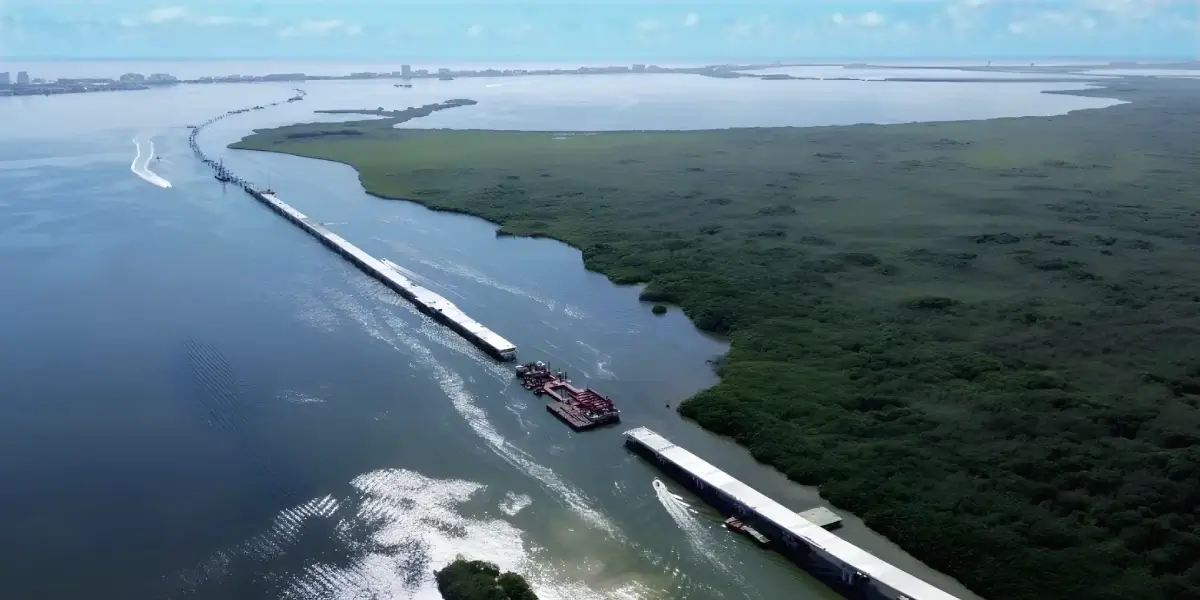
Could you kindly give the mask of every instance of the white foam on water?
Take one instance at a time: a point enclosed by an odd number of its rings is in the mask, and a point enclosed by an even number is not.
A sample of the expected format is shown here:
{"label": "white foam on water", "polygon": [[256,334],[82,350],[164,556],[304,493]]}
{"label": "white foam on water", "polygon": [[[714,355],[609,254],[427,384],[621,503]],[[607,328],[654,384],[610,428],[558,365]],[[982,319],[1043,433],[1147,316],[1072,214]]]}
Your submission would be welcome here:
{"label": "white foam on water", "polygon": [[564,314],[570,317],[581,320],[585,320],[588,318],[588,314],[579,308],[571,305],[565,305],[562,311]]}
{"label": "white foam on water", "polygon": [[276,514],[268,531],[249,538],[235,547],[215,552],[207,559],[193,567],[176,573],[174,582],[179,591],[185,593],[193,591],[205,583],[219,582],[229,575],[234,558],[248,557],[260,561],[269,560],[279,556],[298,539],[306,523],[312,519],[327,519],[333,517],[342,504],[330,494],[283,510]]}
{"label": "white foam on water", "polygon": [[576,376],[581,376],[586,379],[591,379],[592,375],[590,371],[580,364],[573,361],[571,357],[565,354],[555,352],[547,347],[538,345],[534,347],[538,352],[546,357],[547,362],[551,363],[553,368],[564,371],[567,375],[567,380],[570,381]]}
{"label": "white foam on water", "polygon": [[135,145],[136,150],[136,154],[131,164],[130,169],[136,176],[148,182],[161,188],[168,188],[173,187],[168,180],[149,170],[148,166],[149,162],[154,156],[154,146],[152,141],[147,140],[149,149],[143,161],[142,143],[140,139],[136,137],[132,140]]}
{"label": "white foam on water", "polygon": [[298,304],[297,316],[306,323],[323,332],[330,333],[337,331],[338,321],[337,315],[329,305],[313,294],[307,292],[298,296],[295,300]]}
{"label": "white foam on water", "polygon": [[[455,289],[440,282],[432,280],[417,273],[393,261],[388,260],[391,266],[402,274],[425,287],[445,292],[449,294],[465,300],[465,296],[455,290]],[[380,238],[372,238],[375,240],[382,242],[386,245],[393,245]]]}
{"label": "white foam on water", "polygon": [[[497,281],[465,265],[459,264],[451,264],[425,259],[417,259],[420,263],[448,274],[457,276],[520,297],[534,301],[545,306],[552,312],[559,309],[560,305],[557,301],[539,294]],[[561,305],[561,311],[566,315],[580,320],[589,318],[587,313],[581,308],[571,305]]]}
{"label": "white foam on water", "polygon": [[500,510],[507,515],[514,516],[530,505],[534,502],[530,496],[522,494],[517,494],[513,492],[507,492],[504,499],[499,506]]}
{"label": "white foam on water", "polygon": [[206,560],[202,561],[192,568],[179,571],[175,575],[175,584],[179,591],[185,594],[195,591],[200,585],[209,582],[222,580],[228,573],[234,552],[218,551],[209,556]]}
{"label": "white foam on water", "polygon": [[671,518],[683,532],[685,537],[695,550],[723,571],[732,574],[731,570],[714,554],[711,548],[714,542],[705,526],[696,515],[696,511],[677,494],[670,491],[664,482],[656,478],[652,482],[656,497]]}
{"label": "white foam on water", "polygon": [[596,378],[610,380],[618,379],[615,373],[608,368],[612,362],[612,355],[602,352],[596,348],[578,339],[576,343],[594,356],[596,361],[594,365]]}
{"label": "white foam on water", "polygon": [[[355,277],[347,281],[364,297],[369,298],[372,302],[401,309],[422,320],[418,332],[429,341],[451,350],[470,359],[488,375],[505,386],[511,385],[515,381],[513,373],[508,367],[493,360],[456,332],[441,324],[416,308],[413,304],[392,291],[369,279],[359,277]],[[407,329],[401,325],[400,330]]]}
{"label": "white foam on water", "polygon": [[319,498],[315,498],[295,507],[285,509],[278,514],[273,522],[271,534],[263,538],[255,538],[258,542],[255,547],[261,549],[276,549],[275,553],[294,542],[299,536],[307,522],[311,519],[327,519],[332,517],[340,507],[340,503],[330,495]]}
{"label": "white foam on water", "polygon": [[[550,600],[636,599],[645,597],[647,591],[632,585],[605,591],[594,590],[579,582],[566,580],[551,567],[534,561],[519,529],[500,519],[465,517],[459,507],[485,487],[480,484],[461,480],[436,480],[408,470],[385,469],[360,475],[351,482],[359,494],[354,520],[369,529],[367,551],[341,566],[317,562],[310,563],[301,575],[288,584],[281,598],[288,600],[347,600],[365,598],[387,598],[391,600],[440,600],[433,572],[459,556],[493,562],[503,570],[519,572],[529,581],[540,598]],[[339,522],[338,529],[348,532],[352,527]]]}
{"label": "white foam on water", "polygon": [[325,403],[324,399],[317,397],[295,390],[283,390],[277,397],[282,400],[297,404],[306,404]]}
{"label": "white foam on water", "polygon": [[505,409],[512,413],[517,420],[523,431],[529,432],[533,429],[525,419],[520,410],[512,405],[506,405]]}
{"label": "white foam on water", "polygon": [[[376,339],[413,358],[413,365],[429,374],[447,396],[456,412],[464,419],[476,435],[485,441],[495,454],[520,471],[536,480],[558,497],[574,512],[588,524],[618,540],[625,539],[617,527],[603,514],[591,506],[589,499],[581,492],[561,479],[554,471],[536,462],[528,453],[512,444],[498,432],[489,419],[487,412],[477,404],[475,395],[467,389],[461,375],[450,369],[411,333],[408,326],[402,319],[386,310],[373,311],[350,295],[332,289],[327,291],[333,297],[332,304],[360,325],[364,331]],[[421,314],[408,303],[380,285],[356,276],[353,281],[369,286],[368,290],[364,290],[373,302],[377,301],[387,306],[406,307],[414,314]],[[480,364],[495,368],[509,384],[512,377],[505,367],[473,352]]]}

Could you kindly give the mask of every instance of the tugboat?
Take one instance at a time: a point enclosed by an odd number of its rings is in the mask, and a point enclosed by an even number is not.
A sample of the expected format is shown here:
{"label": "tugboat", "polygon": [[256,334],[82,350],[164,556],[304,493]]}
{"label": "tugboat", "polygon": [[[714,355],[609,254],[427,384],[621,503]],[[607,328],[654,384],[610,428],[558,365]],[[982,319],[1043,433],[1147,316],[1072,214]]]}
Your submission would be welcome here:
{"label": "tugboat", "polygon": [[761,547],[769,547],[771,543],[769,539],[761,533],[756,530],[753,526],[735,517],[730,517],[724,522],[724,526],[731,531],[744,535],[748,537]]}

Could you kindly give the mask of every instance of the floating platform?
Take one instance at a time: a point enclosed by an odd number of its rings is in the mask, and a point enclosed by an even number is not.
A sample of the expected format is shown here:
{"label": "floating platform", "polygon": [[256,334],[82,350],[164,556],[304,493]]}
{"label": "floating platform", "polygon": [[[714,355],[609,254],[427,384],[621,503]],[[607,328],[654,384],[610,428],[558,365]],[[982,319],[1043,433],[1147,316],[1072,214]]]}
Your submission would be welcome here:
{"label": "floating platform", "polygon": [[572,405],[556,402],[546,404],[547,411],[556,416],[575,431],[586,431],[598,427],[602,424],[587,418],[583,411]]}
{"label": "floating platform", "polygon": [[389,261],[377,259],[279,199],[268,190],[258,190],[246,184],[245,189],[253,197],[315,237],[325,245],[414,304],[420,310],[453,330],[496,359],[504,361],[515,360],[517,348],[507,340],[468,316],[455,305],[438,294],[419,285],[403,274],[399,268]]}
{"label": "floating platform", "polygon": [[824,507],[818,507],[797,513],[803,518],[827,530],[836,530],[842,526],[842,518],[832,511]]}
{"label": "floating platform", "polygon": [[[651,462],[719,510],[736,518],[738,523],[749,526],[768,540],[770,545],[838,592],[855,600],[955,600],[959,599],[844,540],[826,529],[834,523],[823,526],[785,507],[647,428],[640,427],[625,432],[625,447]],[[806,514],[822,521],[828,521],[832,511],[814,509]]]}
{"label": "floating platform", "polygon": [[620,423],[620,413],[611,399],[587,388],[577,388],[571,385],[564,373],[552,371],[545,363],[538,361],[517,366],[515,370],[524,388],[539,396],[549,396],[552,400],[546,407],[548,412],[554,415],[576,431],[584,431],[603,426]]}

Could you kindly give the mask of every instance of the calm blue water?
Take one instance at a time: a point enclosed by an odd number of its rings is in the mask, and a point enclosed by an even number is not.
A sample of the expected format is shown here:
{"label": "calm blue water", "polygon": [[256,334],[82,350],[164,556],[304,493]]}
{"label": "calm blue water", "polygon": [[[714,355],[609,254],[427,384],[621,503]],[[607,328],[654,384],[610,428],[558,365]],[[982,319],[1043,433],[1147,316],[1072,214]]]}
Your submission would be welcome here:
{"label": "calm blue water", "polygon": [[[526,572],[545,598],[825,598],[831,594],[795,569],[722,530],[719,518],[689,496],[655,493],[653,471],[621,449],[620,429],[573,435],[512,381],[509,367],[496,364],[239,191],[223,188],[186,148],[187,124],[227,110],[288,97],[287,86],[240,85],[178,88],[135,93],[0,99],[0,281],[0,382],[0,540],[0,574],[13,598],[250,598],[436,598],[429,572],[462,553]],[[670,113],[673,127],[710,126],[732,112],[712,99],[755,103],[737,81],[702,98],[667,81],[662,88],[589,78],[590,101],[579,103],[579,86],[532,81],[533,95],[468,81],[398,90],[385,82],[307,84],[311,100],[223,121],[200,139],[239,174],[270,183],[282,198],[376,255],[396,261],[519,346],[523,359],[545,359],[620,400],[627,425],[649,425],[801,510],[819,502],[815,495],[753,465],[744,454],[680,421],[668,406],[715,382],[707,362],[725,347],[697,333],[677,311],[655,318],[633,288],[620,288],[581,268],[579,253],[554,242],[497,238],[488,223],[365,196],[349,167],[291,157],[221,150],[254,128],[311,119],[314,107],[398,106],[479,95],[484,110],[460,117],[474,124],[491,119],[529,128],[551,128],[592,106],[597,128],[624,128]],[[850,519],[845,534],[914,569],[913,562]],[[147,164],[168,187],[131,173],[130,163],[152,145],[160,159]],[[785,106],[779,82],[750,82],[772,87],[762,106]],[[529,110],[557,98],[562,101],[540,125]],[[830,120],[869,120],[870,107],[859,106]],[[1005,87],[1032,105],[1041,96]],[[798,88],[790,102],[813,97]]]}

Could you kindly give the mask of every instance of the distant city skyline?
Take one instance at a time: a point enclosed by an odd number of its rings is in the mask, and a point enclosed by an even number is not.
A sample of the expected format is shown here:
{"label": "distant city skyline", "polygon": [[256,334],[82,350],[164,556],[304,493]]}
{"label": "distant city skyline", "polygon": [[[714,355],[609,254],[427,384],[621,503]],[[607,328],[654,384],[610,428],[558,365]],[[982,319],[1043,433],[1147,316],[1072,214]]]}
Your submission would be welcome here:
{"label": "distant city skyline", "polygon": [[11,60],[54,58],[156,60],[180,59],[383,60],[486,62],[622,60],[639,61],[823,58],[827,59],[1092,57],[1097,58],[1197,58],[1200,48],[1197,2],[1185,0],[775,0],[688,2],[684,0],[585,2],[544,0],[504,3],[463,0],[423,1],[346,0],[334,3],[302,0],[148,2],[144,0],[111,0],[85,3],[71,0],[6,0],[0,7],[0,58]]}

